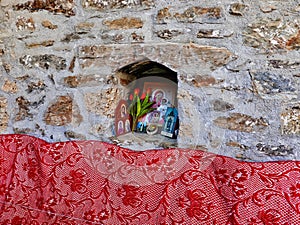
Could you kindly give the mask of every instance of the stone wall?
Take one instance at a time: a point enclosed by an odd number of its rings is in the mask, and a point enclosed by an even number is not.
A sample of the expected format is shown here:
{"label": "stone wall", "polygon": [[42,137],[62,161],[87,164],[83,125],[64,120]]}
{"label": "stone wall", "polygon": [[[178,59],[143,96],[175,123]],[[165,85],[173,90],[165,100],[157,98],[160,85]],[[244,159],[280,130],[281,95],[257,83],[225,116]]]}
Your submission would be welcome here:
{"label": "stone wall", "polygon": [[211,1],[171,0],[0,0],[0,78],[0,133],[24,133],[37,136],[49,141],[63,141],[73,139],[94,139],[106,141],[113,135],[114,112],[117,102],[123,95],[123,88],[116,75],[117,69],[144,58],[163,64],[178,73],[178,97],[180,124],[178,143],[180,147],[205,148],[213,152],[246,160],[261,161],[284,159],[300,159],[298,154],[300,127],[300,102],[299,98],[300,64],[300,5],[295,1],[235,1],[223,0],[217,3]]}

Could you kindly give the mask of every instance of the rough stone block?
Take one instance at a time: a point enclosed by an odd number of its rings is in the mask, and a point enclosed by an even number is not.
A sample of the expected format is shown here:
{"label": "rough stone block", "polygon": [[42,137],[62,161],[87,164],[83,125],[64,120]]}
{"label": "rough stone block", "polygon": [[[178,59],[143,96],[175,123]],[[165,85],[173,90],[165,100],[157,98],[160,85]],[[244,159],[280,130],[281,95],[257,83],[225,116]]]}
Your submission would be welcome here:
{"label": "rough stone block", "polygon": [[[293,93],[296,91],[295,84],[291,78],[287,78],[280,74],[275,74],[268,72],[252,72],[251,74],[255,87],[255,92],[256,92],[262,96],[268,95],[268,94],[289,93]],[[297,93],[294,94],[297,95]]]}
{"label": "rough stone block", "polygon": [[120,90],[117,88],[109,88],[97,93],[86,93],[84,97],[87,110],[98,115],[102,115],[106,116],[110,118],[114,117],[115,109],[117,106],[119,97]]}
{"label": "rough stone block", "polygon": [[281,133],[284,134],[288,135],[293,134],[300,134],[300,103],[294,105],[286,107],[282,112],[280,116],[281,120]]}
{"label": "rough stone block", "polygon": [[249,24],[247,29],[243,32],[244,36],[244,43],[252,47],[257,48],[264,52],[277,51],[281,49],[286,49],[290,50],[299,49],[300,45],[300,37],[299,24],[295,21],[286,20],[282,18],[275,19],[265,18],[261,18],[256,21],[252,22],[254,23]]}
{"label": "rough stone block", "polygon": [[131,8],[133,7],[138,8],[136,7],[148,8],[153,6],[155,2],[154,0],[83,0],[82,3],[82,5],[86,8],[95,8],[98,10],[116,9],[127,8]]}
{"label": "rough stone block", "polygon": [[182,32],[178,30],[177,30],[163,29],[165,30],[160,30],[156,32],[156,33],[158,37],[164,39],[168,39],[168,40],[173,38],[181,34],[182,34]]}
{"label": "rough stone block", "polygon": [[123,17],[123,18],[112,20],[107,20],[102,23],[110,28],[109,29],[134,29],[142,28],[143,26],[143,21],[139,18],[133,18]]}
{"label": "rough stone block", "polygon": [[228,146],[241,149],[241,150],[245,150],[249,149],[249,147],[245,145],[235,141],[228,141],[227,143],[226,141],[226,146]]}
{"label": "rough stone block", "polygon": [[123,43],[126,42],[127,38],[123,35],[125,34],[119,33],[103,33],[105,34],[101,35],[101,38],[105,44]]}
{"label": "rough stone block", "polygon": [[64,79],[64,83],[68,86],[73,88],[78,87],[78,86],[80,83],[80,77],[74,76],[69,76],[65,78]]}
{"label": "rough stone block", "polygon": [[64,126],[72,123],[74,125],[79,125],[82,121],[82,117],[80,114],[78,106],[77,107],[73,100],[70,96],[59,96],[54,103],[49,106],[47,111],[45,115],[45,121],[47,125],[60,126]]}
{"label": "rough stone block", "polygon": [[260,143],[259,143],[256,145],[257,151],[264,153],[265,155],[272,156],[285,156],[293,154],[293,150],[294,150],[291,146],[281,145],[277,146]]}
{"label": "rough stone block", "polygon": [[278,69],[291,69],[291,70],[295,69],[299,69],[300,67],[300,60],[289,60],[275,59],[271,59],[273,60],[268,60],[268,66]]}
{"label": "rough stone block", "polygon": [[231,53],[228,49],[224,48],[220,48],[209,46],[201,46],[193,44],[190,45],[191,49],[191,52],[201,59],[202,60],[207,63],[208,63],[212,64],[210,65],[211,69],[216,69],[214,68],[220,67],[225,65],[232,59],[233,53]]}
{"label": "rough stone block", "polygon": [[52,29],[53,30],[58,28],[58,26],[53,24],[53,23],[48,20],[43,20],[45,21],[41,21],[43,22],[41,23],[43,27],[50,29]]}
{"label": "rough stone block", "polygon": [[84,22],[80,22],[82,23],[78,23],[75,27],[75,31],[78,33],[87,33],[91,31],[95,24],[94,23]]}
{"label": "rough stone block", "polygon": [[219,99],[214,100],[212,102],[213,110],[216,111],[224,112],[229,111],[234,109],[234,105]]}
{"label": "rough stone block", "polygon": [[77,33],[69,33],[71,34],[66,34],[64,38],[60,41],[64,42],[68,42],[67,43],[74,41],[79,40],[81,39],[81,35],[80,35]]}
{"label": "rough stone block", "polygon": [[47,41],[38,42],[28,43],[27,42],[26,47],[31,48],[42,47],[46,47],[53,46],[53,45],[55,41],[53,40],[45,40]]}
{"label": "rough stone block", "polygon": [[73,131],[67,131],[64,133],[67,138],[69,139],[82,140],[86,140],[86,136],[82,134],[77,133]]}
{"label": "rough stone block", "polygon": [[181,79],[182,81],[187,83],[193,86],[198,87],[204,87],[211,86],[217,83],[216,79],[214,77],[206,75],[204,76],[198,75],[196,75],[190,78],[186,77],[184,77],[182,75]]}
{"label": "rough stone block", "polygon": [[93,86],[100,86],[98,85],[102,83],[107,84],[117,84],[117,78],[113,76],[94,75],[79,75],[77,76],[69,76],[64,78],[63,81],[65,85],[72,88],[88,86],[90,87]]}
{"label": "rough stone block", "polygon": [[175,13],[175,18],[182,22],[197,22],[198,20],[201,21],[205,18],[213,20],[215,20],[219,19],[223,16],[221,15],[222,11],[220,7],[217,7],[205,8],[198,6],[194,6],[196,7],[191,7],[186,10],[182,13]]}
{"label": "rough stone block", "polygon": [[36,67],[40,68],[45,69],[53,68],[59,71],[61,70],[65,70],[66,68],[66,59],[63,59],[65,58],[54,55],[47,54],[43,55],[37,55],[33,56],[29,55],[25,55],[19,59],[20,63],[29,68]]}
{"label": "rough stone block", "polygon": [[32,17],[27,19],[28,18],[22,17],[18,17],[17,20],[16,24],[17,30],[21,31],[24,30],[28,30],[32,32],[35,30],[35,23]]}
{"label": "rough stone block", "polygon": [[264,4],[264,2],[261,6],[260,4],[260,10],[264,13],[269,13],[277,9],[277,7],[273,5],[269,4]]}
{"label": "rough stone block", "polygon": [[7,80],[6,79],[2,87],[2,91],[9,93],[16,93],[18,92],[18,88],[16,82],[11,81]]}
{"label": "rough stone block", "polygon": [[26,86],[28,86],[27,90],[26,90],[29,95],[31,93],[38,94],[45,90],[47,86],[44,82],[45,81],[38,80],[40,81],[35,82],[31,82]]}
{"label": "rough stone block", "polygon": [[145,36],[143,34],[139,34],[135,32],[131,33],[131,42],[136,43],[140,43],[144,42]]}
{"label": "rough stone block", "polygon": [[227,64],[233,57],[233,53],[227,49],[210,46],[202,46],[194,44],[168,44],[152,46],[154,45],[139,45],[137,44],[133,46],[127,46],[99,45],[85,46],[79,47],[79,53],[78,57],[81,68],[96,67],[106,65],[110,66],[114,69],[118,69],[117,66],[121,65],[125,65],[141,59],[141,57],[150,57],[165,63],[168,63],[177,67],[180,65],[185,64],[196,66],[203,66],[203,68],[209,68],[210,70],[214,70]]}
{"label": "rough stone block", "polygon": [[156,16],[157,22],[162,23],[166,23],[171,19],[173,18],[173,15],[171,14],[169,9],[171,8],[169,7],[165,7],[167,8],[160,9],[157,14]]}
{"label": "rough stone block", "polygon": [[4,62],[3,63],[3,67],[7,73],[11,73],[10,72],[12,68],[11,64]]}
{"label": "rough stone block", "polygon": [[157,12],[156,18],[158,23],[167,23],[172,20],[174,19],[178,21],[178,22],[189,23],[222,23],[224,18],[221,7],[210,7],[206,8],[199,6],[194,6],[186,9],[182,12],[182,10],[178,10],[173,7],[167,7],[162,9]]}
{"label": "rough stone block", "polygon": [[229,37],[233,35],[233,31],[225,30],[209,29],[203,29],[199,30],[199,31],[197,35],[197,38],[222,38]]}
{"label": "rough stone block", "polygon": [[54,13],[59,14],[63,14],[66,16],[74,16],[75,14],[75,1],[73,0],[34,0],[32,1],[26,1],[28,2],[18,4],[13,6],[14,10],[28,10],[32,12],[35,12],[41,10],[47,10]]}
{"label": "rough stone block", "polygon": [[93,45],[89,46],[83,46],[79,47],[79,57],[82,58],[102,58],[109,57],[112,53],[114,49],[114,47],[113,46],[97,45]]}
{"label": "rough stone block", "polygon": [[17,104],[19,109],[15,117],[15,121],[20,121],[25,119],[26,118],[32,118],[33,115],[30,112],[30,101],[24,97],[22,96],[21,96],[17,98],[16,101]]}
{"label": "rough stone block", "polygon": [[7,110],[7,103],[8,103],[6,98],[1,96],[0,97],[0,131],[1,133],[5,131],[6,131],[7,127],[8,127],[9,117]]}
{"label": "rough stone block", "polygon": [[233,3],[230,5],[229,12],[230,14],[239,16],[243,16],[245,10],[247,6],[245,4],[239,3]]}
{"label": "rough stone block", "polygon": [[33,131],[35,130],[28,128],[22,128],[14,127],[13,130],[15,134],[27,134],[27,135],[35,132]]}
{"label": "rough stone block", "polygon": [[300,46],[300,30],[298,30],[298,33],[289,38],[286,44],[286,48],[290,50],[299,50]]}
{"label": "rough stone block", "polygon": [[229,117],[219,117],[213,121],[218,126],[225,129],[234,130],[244,132],[255,132],[258,130],[266,128],[268,125],[267,121],[263,118],[254,118],[248,115],[239,113],[231,113]]}

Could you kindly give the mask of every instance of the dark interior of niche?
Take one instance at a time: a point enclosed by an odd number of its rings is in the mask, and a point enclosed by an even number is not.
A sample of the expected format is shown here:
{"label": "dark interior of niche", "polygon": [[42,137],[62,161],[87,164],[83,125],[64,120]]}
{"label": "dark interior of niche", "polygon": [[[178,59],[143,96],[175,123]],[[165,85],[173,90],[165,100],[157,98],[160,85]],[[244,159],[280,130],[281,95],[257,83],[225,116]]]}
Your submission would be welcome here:
{"label": "dark interior of niche", "polygon": [[[117,138],[119,142],[123,142],[141,145],[144,143],[149,143],[153,144],[153,147],[173,147],[177,146],[177,139],[179,127],[179,119],[177,107],[178,103],[177,98],[178,82],[177,73],[169,68],[159,63],[145,59],[145,60],[140,61],[129,64],[119,69],[117,73],[120,83],[124,88],[124,98],[120,100],[115,112],[115,138]],[[149,108],[150,112],[139,118],[136,124],[134,122],[133,112],[137,112],[132,108],[137,106],[135,95],[140,99],[140,105],[143,105],[143,101],[147,101],[152,102],[153,105]],[[148,99],[145,97],[148,92]]]}
{"label": "dark interior of niche", "polygon": [[119,73],[123,73],[125,76],[125,78],[121,78],[120,81],[122,85],[127,85],[134,80],[135,80],[152,76],[156,76],[160,77],[165,78],[177,84],[178,84],[178,80],[176,72],[161,64],[153,61],[147,60],[143,60],[133,63],[129,64],[125,66],[118,70]]}

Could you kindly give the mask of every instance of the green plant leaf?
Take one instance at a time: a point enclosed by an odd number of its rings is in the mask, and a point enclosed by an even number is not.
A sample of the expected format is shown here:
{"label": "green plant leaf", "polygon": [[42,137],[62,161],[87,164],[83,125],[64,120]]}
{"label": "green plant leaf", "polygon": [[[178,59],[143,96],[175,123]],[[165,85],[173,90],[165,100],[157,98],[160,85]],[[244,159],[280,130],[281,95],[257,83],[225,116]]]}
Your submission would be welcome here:
{"label": "green plant leaf", "polygon": [[139,119],[139,118],[156,109],[151,107],[156,103],[154,102],[149,101],[149,94],[147,94],[145,98],[142,100],[140,99],[138,95],[135,94],[131,103],[129,107],[129,112],[132,117],[133,121],[135,121]]}
{"label": "green plant leaf", "polygon": [[141,102],[139,97],[137,95],[137,102],[136,106],[137,104],[136,115],[139,115],[141,111]]}
{"label": "green plant leaf", "polygon": [[154,108],[147,108],[149,109],[144,109],[139,116],[140,117],[141,117],[148,113],[153,111],[154,110],[156,109]]}
{"label": "green plant leaf", "polygon": [[132,102],[129,107],[129,111],[130,115],[133,115],[134,113],[134,106],[133,102]]}
{"label": "green plant leaf", "polygon": [[154,102],[150,102],[146,104],[143,108],[144,109],[145,109],[149,108],[155,104]]}
{"label": "green plant leaf", "polygon": [[137,97],[135,94],[134,97],[131,104],[130,104],[129,108],[129,112],[131,116],[136,116],[137,106]]}
{"label": "green plant leaf", "polygon": [[143,99],[142,108],[147,104],[149,99],[149,95],[147,94],[144,100]]}

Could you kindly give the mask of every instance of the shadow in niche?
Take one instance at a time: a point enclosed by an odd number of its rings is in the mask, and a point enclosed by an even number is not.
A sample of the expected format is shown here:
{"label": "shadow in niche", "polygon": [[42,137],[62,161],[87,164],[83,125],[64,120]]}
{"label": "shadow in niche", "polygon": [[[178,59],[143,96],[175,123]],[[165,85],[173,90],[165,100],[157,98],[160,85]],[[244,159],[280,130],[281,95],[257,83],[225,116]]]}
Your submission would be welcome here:
{"label": "shadow in niche", "polygon": [[[120,83],[124,88],[123,93],[123,99],[120,100],[115,111],[115,137],[112,138],[113,141],[124,147],[136,150],[152,149],[157,148],[168,148],[177,146],[177,139],[179,127],[178,105],[177,96],[178,84],[177,73],[162,64],[145,59],[137,62],[132,63],[121,68],[117,72]],[[152,102],[151,106],[145,110],[145,114],[143,116],[143,107],[147,105],[146,102]],[[135,123],[134,118],[138,111],[141,115]],[[142,108],[140,111],[136,110],[139,104]],[[140,103],[136,103],[139,98]]]}

